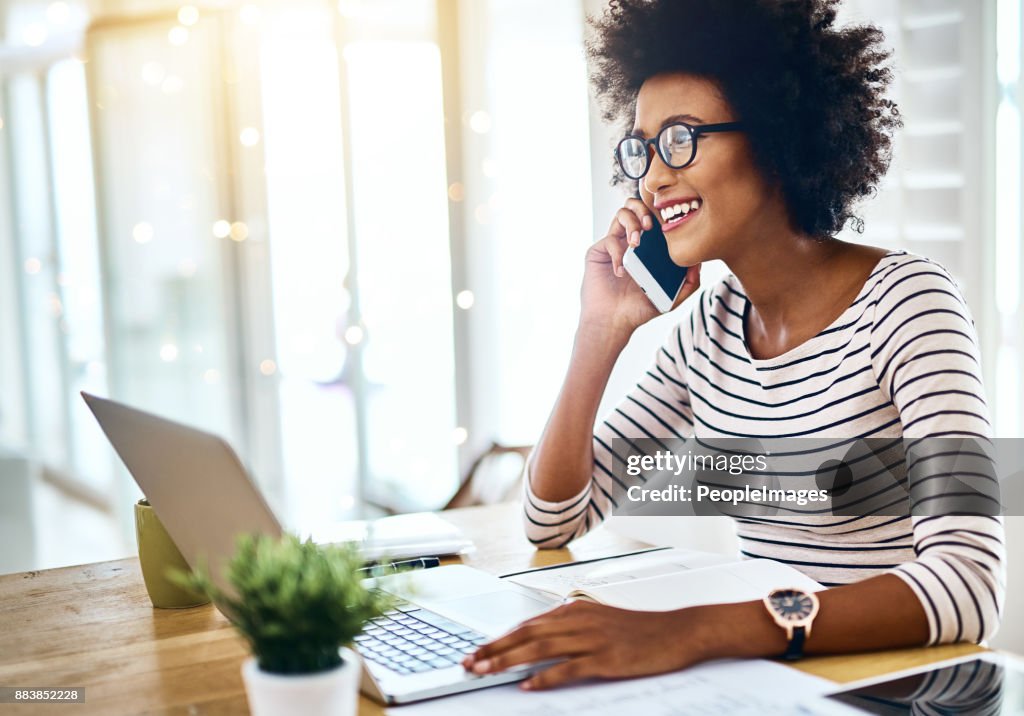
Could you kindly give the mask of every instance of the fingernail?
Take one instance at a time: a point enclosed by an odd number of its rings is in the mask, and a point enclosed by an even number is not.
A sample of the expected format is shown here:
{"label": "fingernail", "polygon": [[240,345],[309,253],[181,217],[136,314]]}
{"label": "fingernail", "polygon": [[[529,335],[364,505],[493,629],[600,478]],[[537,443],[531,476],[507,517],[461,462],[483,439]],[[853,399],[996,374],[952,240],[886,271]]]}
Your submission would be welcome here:
{"label": "fingernail", "polygon": [[621,278],[623,275],[623,270],[621,266],[615,269],[615,274],[616,276]]}
{"label": "fingernail", "polygon": [[633,232],[631,236],[629,241],[630,245],[634,247],[638,246],[640,238],[640,232]]}
{"label": "fingernail", "polygon": [[521,688],[525,690],[530,690],[534,687],[532,681],[528,680],[521,683]]}
{"label": "fingernail", "polygon": [[650,217],[644,217],[643,222],[644,227],[648,229],[652,228],[652,221]]}
{"label": "fingernail", "polygon": [[490,665],[490,660],[484,660],[474,664],[472,668],[474,672],[481,673],[485,672],[489,669]]}

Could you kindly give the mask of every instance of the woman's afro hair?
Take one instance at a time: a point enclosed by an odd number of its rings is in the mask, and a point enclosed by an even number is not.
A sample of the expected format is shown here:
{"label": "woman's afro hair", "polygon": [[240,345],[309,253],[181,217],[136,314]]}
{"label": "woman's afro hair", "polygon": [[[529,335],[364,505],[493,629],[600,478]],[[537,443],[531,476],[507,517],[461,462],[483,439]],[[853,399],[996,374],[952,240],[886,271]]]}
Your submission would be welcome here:
{"label": "woman's afro hair", "polygon": [[[712,80],[744,125],[758,167],[769,181],[778,182],[795,226],[815,238],[830,238],[849,222],[856,231],[863,231],[863,221],[852,213],[858,201],[873,194],[890,163],[892,132],[901,125],[898,109],[884,94],[893,77],[882,31],[870,25],[836,27],[837,0],[611,0],[603,16],[588,19],[593,31],[586,44],[592,82],[605,119],[629,131],[634,118],[637,94],[645,80],[660,73],[681,72]],[[613,185],[628,181],[615,165]]]}

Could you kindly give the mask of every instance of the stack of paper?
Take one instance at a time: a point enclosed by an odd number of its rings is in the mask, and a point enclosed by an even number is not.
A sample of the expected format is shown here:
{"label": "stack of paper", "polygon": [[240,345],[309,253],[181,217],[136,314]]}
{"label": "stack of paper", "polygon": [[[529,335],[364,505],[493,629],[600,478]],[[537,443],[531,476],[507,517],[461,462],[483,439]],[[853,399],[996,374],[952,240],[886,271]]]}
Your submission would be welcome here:
{"label": "stack of paper", "polygon": [[423,512],[391,516],[370,521],[352,521],[331,525],[310,531],[313,540],[319,544],[334,544],[354,541],[359,543],[364,559],[371,561],[382,559],[392,560],[426,556],[436,556],[468,553],[473,549],[473,543],[456,527],[434,513]]}

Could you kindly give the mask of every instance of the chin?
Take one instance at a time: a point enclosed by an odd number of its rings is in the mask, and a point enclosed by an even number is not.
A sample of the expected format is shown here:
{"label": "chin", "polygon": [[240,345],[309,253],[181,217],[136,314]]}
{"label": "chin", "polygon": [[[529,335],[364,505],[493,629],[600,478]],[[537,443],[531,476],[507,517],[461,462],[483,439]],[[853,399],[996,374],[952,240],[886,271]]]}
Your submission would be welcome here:
{"label": "chin", "polygon": [[673,241],[670,239],[667,241],[669,254],[673,262],[679,266],[693,266],[707,259],[702,255],[704,252],[699,251],[694,243],[685,240]]}

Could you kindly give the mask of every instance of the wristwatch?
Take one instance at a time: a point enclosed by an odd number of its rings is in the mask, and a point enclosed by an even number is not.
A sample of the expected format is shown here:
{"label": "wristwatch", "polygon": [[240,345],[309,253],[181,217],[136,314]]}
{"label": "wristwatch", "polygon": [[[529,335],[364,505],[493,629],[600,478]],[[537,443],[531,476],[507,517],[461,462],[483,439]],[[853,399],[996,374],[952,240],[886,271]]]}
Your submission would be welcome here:
{"label": "wristwatch", "polygon": [[816,594],[795,588],[776,589],[762,600],[775,623],[785,630],[789,645],[781,658],[789,660],[801,659],[805,638],[810,636],[812,623],[819,610],[820,603]]}

